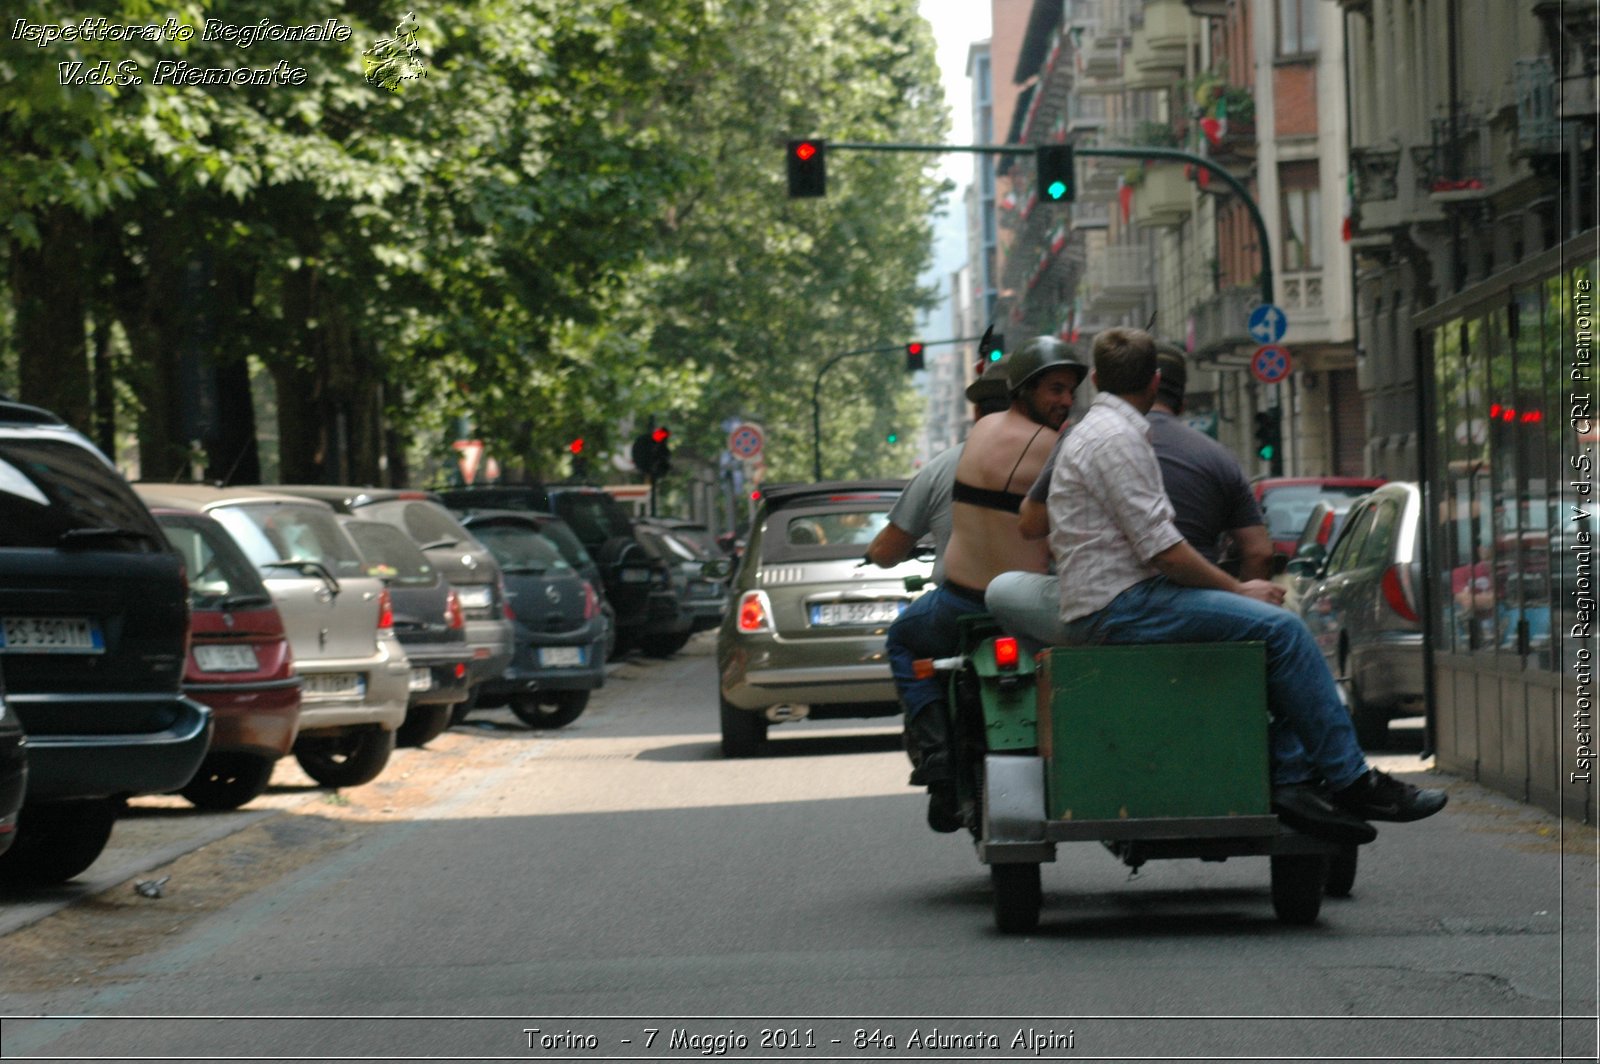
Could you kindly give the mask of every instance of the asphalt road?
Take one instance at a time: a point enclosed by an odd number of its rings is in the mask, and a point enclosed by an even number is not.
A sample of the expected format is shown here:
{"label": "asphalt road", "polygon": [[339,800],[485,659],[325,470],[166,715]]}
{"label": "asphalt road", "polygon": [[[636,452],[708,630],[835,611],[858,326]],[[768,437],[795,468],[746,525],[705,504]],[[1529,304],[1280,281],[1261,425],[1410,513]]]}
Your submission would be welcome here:
{"label": "asphalt road", "polygon": [[[993,930],[988,879],[967,838],[927,832],[896,735],[881,722],[807,723],[776,728],[769,757],[729,762],[718,754],[710,635],[668,662],[633,661],[616,672],[582,719],[560,732],[529,732],[504,713],[485,713],[422,751],[403,751],[378,784],[330,795],[283,766],[258,810],[201,818],[176,798],[141,799],[84,885],[0,904],[0,1056],[9,1059],[925,1059],[1595,1059],[1596,862],[1594,833],[1447,776],[1452,805],[1429,823],[1387,826],[1364,852],[1353,898],[1328,901],[1316,927],[1286,928],[1273,919],[1265,859],[1150,862],[1135,876],[1095,843],[1066,844],[1044,874],[1044,914],[1037,934],[1008,938]],[[1422,771],[1411,732],[1377,761],[1400,772]],[[155,899],[131,889],[167,877]]]}

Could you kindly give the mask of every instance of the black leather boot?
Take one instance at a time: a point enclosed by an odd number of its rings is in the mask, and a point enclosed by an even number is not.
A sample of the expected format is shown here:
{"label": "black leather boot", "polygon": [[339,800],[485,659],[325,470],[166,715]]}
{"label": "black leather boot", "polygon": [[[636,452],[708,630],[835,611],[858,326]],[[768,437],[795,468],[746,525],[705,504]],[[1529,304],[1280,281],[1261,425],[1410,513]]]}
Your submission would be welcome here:
{"label": "black leather boot", "polygon": [[906,746],[913,765],[910,781],[913,785],[926,786],[930,795],[927,816],[928,826],[939,833],[957,832],[961,825],[957,805],[954,768],[950,750],[950,729],[948,709],[943,701],[930,704],[914,717],[907,720],[905,727]]}

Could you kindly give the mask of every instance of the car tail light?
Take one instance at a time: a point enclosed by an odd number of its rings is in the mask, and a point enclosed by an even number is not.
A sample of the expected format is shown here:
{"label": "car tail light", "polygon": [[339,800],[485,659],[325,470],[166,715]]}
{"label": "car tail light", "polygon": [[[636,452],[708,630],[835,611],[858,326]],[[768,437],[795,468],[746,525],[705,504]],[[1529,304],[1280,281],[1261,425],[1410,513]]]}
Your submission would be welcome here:
{"label": "car tail light", "polygon": [[584,595],[584,611],[583,615],[585,620],[591,620],[600,613],[599,598],[590,582],[583,581]]}
{"label": "car tail light", "polygon": [[1382,592],[1386,603],[1399,616],[1410,622],[1417,622],[1419,618],[1414,605],[1409,576],[1403,565],[1392,565],[1385,571],[1381,583]]}
{"label": "car tail light", "polygon": [[452,630],[464,629],[465,625],[464,613],[458,593],[453,589],[448,592],[445,618],[448,628]]}
{"label": "car tail light", "polygon": [[393,628],[394,619],[391,596],[387,588],[380,592],[378,600],[378,629],[383,630],[389,630]]}
{"label": "car tail light", "polygon": [[467,672],[467,666],[463,663],[458,662],[454,667],[454,679],[465,679]]}
{"label": "car tail light", "polygon": [[1324,514],[1323,519],[1320,525],[1317,537],[1317,542],[1325,546],[1331,537],[1331,534],[1334,521],[1334,513],[1330,510]]}
{"label": "car tail light", "polygon": [[507,621],[516,622],[516,615],[509,601],[509,598],[502,578],[497,579],[496,590],[502,605],[503,616]]}
{"label": "car tail light", "polygon": [[770,630],[769,608],[764,592],[754,590],[744,592],[740,599],[737,614],[737,628],[739,632],[750,633]]}
{"label": "car tail light", "polygon": [[1019,650],[1017,640],[1011,637],[997,637],[994,643],[994,654],[996,666],[1003,669],[1016,669],[1019,659]]}

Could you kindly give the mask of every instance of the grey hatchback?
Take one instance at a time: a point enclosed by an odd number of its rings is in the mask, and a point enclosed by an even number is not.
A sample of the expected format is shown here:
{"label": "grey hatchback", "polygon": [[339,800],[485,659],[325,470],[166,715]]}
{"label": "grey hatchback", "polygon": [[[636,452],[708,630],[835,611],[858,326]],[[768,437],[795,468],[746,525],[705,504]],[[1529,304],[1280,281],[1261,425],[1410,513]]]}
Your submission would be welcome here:
{"label": "grey hatchback", "polygon": [[886,629],[915,597],[905,586],[906,576],[929,576],[930,564],[913,560],[889,570],[861,565],[867,545],[881,528],[904,486],[904,480],[795,485],[768,489],[754,520],[750,540],[732,580],[730,607],[717,635],[722,750],[729,757],[749,756],[761,751],[770,724],[802,719],[895,716],[900,710],[885,647]]}
{"label": "grey hatchback", "polygon": [[1422,502],[1417,484],[1391,481],[1355,502],[1332,549],[1300,599],[1300,612],[1336,677],[1340,678],[1363,747],[1382,745],[1392,718],[1420,713],[1424,694],[1423,634],[1419,608],[1422,583],[1420,540]]}

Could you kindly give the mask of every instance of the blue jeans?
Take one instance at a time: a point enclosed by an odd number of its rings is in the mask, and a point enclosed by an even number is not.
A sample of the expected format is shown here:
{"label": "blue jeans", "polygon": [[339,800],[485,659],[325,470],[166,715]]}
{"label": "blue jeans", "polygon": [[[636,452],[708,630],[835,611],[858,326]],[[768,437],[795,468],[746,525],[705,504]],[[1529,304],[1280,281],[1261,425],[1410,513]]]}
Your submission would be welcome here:
{"label": "blue jeans", "polygon": [[1185,587],[1158,575],[1126,589],[1101,610],[1065,624],[1070,645],[1252,641],[1266,643],[1268,704],[1272,719],[1268,732],[1274,785],[1306,782],[1321,777],[1334,791],[1353,783],[1368,769],[1349,715],[1340,700],[1333,679],[1310,632],[1301,619],[1289,611],[1230,592]]}
{"label": "blue jeans", "polygon": [[984,603],[947,590],[942,585],[924,594],[910,604],[891,625],[887,632],[886,647],[894,680],[908,721],[913,719],[931,703],[946,701],[949,677],[935,676],[920,680],[915,677],[913,664],[916,659],[953,656],[960,650],[959,619],[962,615],[985,612]]}

